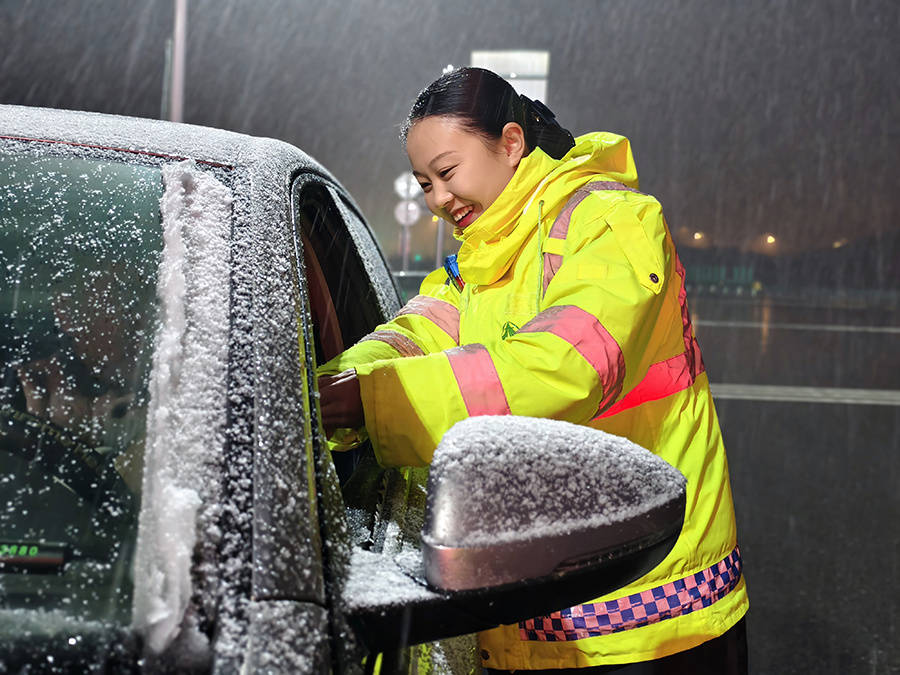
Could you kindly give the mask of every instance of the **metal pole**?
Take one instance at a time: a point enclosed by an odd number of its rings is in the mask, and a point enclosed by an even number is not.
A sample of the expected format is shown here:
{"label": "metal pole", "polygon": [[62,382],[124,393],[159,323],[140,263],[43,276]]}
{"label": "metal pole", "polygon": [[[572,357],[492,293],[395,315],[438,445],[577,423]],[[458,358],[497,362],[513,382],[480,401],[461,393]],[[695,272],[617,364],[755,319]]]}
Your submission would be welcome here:
{"label": "metal pole", "polygon": [[402,263],[402,271],[408,271],[411,235],[409,226],[401,226],[401,241]]}
{"label": "metal pole", "polygon": [[169,119],[170,105],[171,66],[172,50],[172,40],[170,36],[166,40],[164,58],[164,65],[160,113],[159,119],[164,120]]}
{"label": "metal pole", "polygon": [[172,49],[171,85],[169,90],[170,94],[170,121],[183,122],[183,111],[185,80],[186,26],[187,22],[187,0],[174,0],[174,7],[175,12]]}
{"label": "metal pole", "polygon": [[440,268],[443,264],[444,255],[443,254],[444,232],[444,219],[439,217],[437,221],[436,234],[435,268]]}

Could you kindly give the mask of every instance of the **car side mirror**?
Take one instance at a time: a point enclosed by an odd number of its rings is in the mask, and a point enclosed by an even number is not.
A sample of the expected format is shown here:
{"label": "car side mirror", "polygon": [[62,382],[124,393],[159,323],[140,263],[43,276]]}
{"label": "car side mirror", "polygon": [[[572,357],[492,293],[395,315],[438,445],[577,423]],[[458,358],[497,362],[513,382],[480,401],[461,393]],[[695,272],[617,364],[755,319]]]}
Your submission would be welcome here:
{"label": "car side mirror", "polygon": [[[657,456],[626,439],[565,422],[513,416],[465,419],[446,433],[436,451],[430,469],[419,565],[409,565],[409,555],[382,556],[363,550],[354,555],[348,586],[362,588],[380,586],[373,603],[349,591],[349,612],[372,652],[481,630],[550,613],[601,596],[644,575],[664,559],[680,534],[685,510],[685,480],[682,474]],[[379,575],[391,582],[378,584]]]}
{"label": "car side mirror", "polygon": [[431,465],[423,540],[425,576],[433,587],[449,591],[466,591],[561,575],[619,557],[628,551],[642,550],[680,531],[684,513],[684,478],[674,467],[628,440],[586,427],[558,421],[518,417],[479,417],[460,422],[443,439]]}

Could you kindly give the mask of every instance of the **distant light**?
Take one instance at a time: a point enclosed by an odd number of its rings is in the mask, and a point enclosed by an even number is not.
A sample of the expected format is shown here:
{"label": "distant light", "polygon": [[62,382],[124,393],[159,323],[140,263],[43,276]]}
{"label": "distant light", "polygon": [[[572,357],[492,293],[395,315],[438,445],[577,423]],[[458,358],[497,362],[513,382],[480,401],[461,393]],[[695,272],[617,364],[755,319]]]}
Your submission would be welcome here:
{"label": "distant light", "polygon": [[772,245],[770,244],[774,244],[776,240],[774,236],[770,234],[766,236],[766,243]]}
{"label": "distant light", "polygon": [[432,222],[436,223],[437,222],[440,220],[438,216],[437,215],[433,215],[432,218]]}
{"label": "distant light", "polygon": [[547,103],[548,96],[549,52],[540,50],[472,50],[469,65],[490,70],[507,80],[520,95],[524,95],[533,100],[537,99]]}
{"label": "distant light", "polygon": [[833,242],[832,246],[836,249],[841,247],[847,244],[848,240],[844,238],[843,238]]}
{"label": "distant light", "polygon": [[442,71],[442,74],[446,74],[451,72],[454,70],[454,66],[452,64],[448,64]]}
{"label": "distant light", "polygon": [[693,233],[693,237],[695,240],[699,240],[703,239],[704,235],[703,233],[698,231]]}

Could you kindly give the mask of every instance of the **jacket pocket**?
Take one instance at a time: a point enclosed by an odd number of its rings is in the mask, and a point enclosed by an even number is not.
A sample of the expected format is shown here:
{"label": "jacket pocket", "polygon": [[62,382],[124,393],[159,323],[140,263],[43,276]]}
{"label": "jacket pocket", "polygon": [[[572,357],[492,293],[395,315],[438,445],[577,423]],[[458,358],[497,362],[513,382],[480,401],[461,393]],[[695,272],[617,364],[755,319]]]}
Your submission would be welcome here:
{"label": "jacket pocket", "polygon": [[581,263],[577,267],[576,275],[578,280],[599,280],[606,279],[609,274],[609,270],[608,265],[603,264]]}
{"label": "jacket pocket", "polygon": [[505,315],[517,317],[528,316],[533,316],[537,310],[537,301],[535,295],[521,294],[511,294],[506,298],[505,309]]}
{"label": "jacket pocket", "polygon": [[605,219],[617,240],[636,275],[640,284],[655,294],[659,294],[664,286],[664,272],[662,258],[662,251],[657,251],[648,238],[642,224],[630,206],[625,203],[614,208],[610,213],[606,215]]}

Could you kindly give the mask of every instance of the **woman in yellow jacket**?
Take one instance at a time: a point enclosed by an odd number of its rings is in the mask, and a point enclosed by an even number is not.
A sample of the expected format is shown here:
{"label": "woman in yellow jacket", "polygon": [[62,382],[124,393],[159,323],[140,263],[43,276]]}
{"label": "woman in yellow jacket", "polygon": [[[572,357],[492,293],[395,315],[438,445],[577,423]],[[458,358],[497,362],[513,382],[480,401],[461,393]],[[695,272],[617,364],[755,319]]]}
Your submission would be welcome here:
{"label": "woman in yellow jacket", "polygon": [[324,424],[337,444],[364,426],[379,462],[387,466],[426,466],[443,434],[458,421],[473,415],[520,415],[561,419],[624,436],[660,455],[687,476],[687,508],[684,528],[671,554],[652,572],[612,594],[554,614],[491,630],[479,635],[482,658],[488,670],[608,672],[612,664],[635,664],[614,672],[746,672],[746,639],[743,619],[748,603],[737,540],[726,457],[701,355],[692,329],[685,296],[685,275],[657,199],[640,192],[628,139],[607,132],[573,138],[543,105],[516,94],[507,82],[489,71],[465,67],[444,75],[418,95],[404,132],[410,162],[431,212],[454,224],[459,241],[458,268],[432,273],[397,316],[319,370]]}

